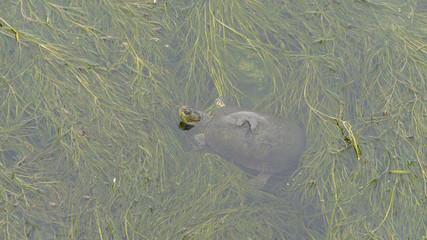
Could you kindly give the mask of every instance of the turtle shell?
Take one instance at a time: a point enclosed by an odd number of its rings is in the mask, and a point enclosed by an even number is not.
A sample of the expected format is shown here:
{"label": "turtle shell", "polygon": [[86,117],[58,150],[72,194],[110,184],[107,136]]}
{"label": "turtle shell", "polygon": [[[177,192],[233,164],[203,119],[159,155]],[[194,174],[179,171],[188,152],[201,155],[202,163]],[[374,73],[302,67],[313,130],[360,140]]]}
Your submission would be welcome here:
{"label": "turtle shell", "polygon": [[237,164],[245,168],[253,170],[263,174],[272,174],[280,172],[288,173],[295,170],[298,164],[298,160],[305,148],[305,132],[296,124],[274,118],[274,117],[232,106],[224,106],[215,110],[211,119],[204,128],[204,140],[207,147],[224,158]]}

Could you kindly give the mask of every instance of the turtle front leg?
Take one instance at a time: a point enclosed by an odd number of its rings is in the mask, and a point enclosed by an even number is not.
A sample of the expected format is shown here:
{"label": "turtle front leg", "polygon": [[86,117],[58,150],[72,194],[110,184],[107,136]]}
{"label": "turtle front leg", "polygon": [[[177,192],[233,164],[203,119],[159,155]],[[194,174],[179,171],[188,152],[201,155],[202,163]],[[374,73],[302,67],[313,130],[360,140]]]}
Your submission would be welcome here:
{"label": "turtle front leg", "polygon": [[205,135],[203,133],[199,133],[201,134],[198,134],[194,136],[195,146],[196,150],[199,150],[205,147],[206,144],[205,139]]}

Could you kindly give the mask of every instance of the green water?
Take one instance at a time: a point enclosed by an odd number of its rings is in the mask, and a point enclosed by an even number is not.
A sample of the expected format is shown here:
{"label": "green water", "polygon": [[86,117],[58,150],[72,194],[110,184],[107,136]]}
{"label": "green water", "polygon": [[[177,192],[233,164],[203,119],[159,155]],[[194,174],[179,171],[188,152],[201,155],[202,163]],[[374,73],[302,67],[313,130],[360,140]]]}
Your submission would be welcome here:
{"label": "green water", "polygon": [[[427,184],[427,119],[426,58],[427,5],[421,1],[183,1],[37,1],[3,1],[0,5],[0,189],[0,238],[7,239],[427,239],[426,214]],[[215,107],[214,100],[221,95],[232,103],[296,123],[306,130],[307,148],[292,176],[275,176],[263,190],[253,186],[247,172],[214,154],[194,150],[191,145],[193,132],[179,130],[178,106],[186,104],[208,112]]]}

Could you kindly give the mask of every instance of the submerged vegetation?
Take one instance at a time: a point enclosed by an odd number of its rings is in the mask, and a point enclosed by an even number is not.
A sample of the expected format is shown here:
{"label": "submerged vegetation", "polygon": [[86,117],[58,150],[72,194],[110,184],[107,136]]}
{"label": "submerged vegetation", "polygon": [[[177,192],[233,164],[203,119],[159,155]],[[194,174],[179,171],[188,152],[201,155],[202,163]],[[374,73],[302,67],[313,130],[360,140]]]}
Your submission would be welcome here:
{"label": "submerged vegetation", "polygon": [[[426,5],[418,1],[319,1],[315,2],[214,0],[208,1],[59,1],[53,2],[31,0],[27,1],[3,1],[0,11],[0,181],[0,239],[301,239],[382,239],[427,239],[427,162]],[[195,151],[189,146],[191,131],[179,131],[179,104],[188,104],[208,112],[219,95],[236,104],[295,122],[306,129],[307,147],[298,168],[290,178],[279,176],[263,191],[251,185],[245,172],[214,154]]]}

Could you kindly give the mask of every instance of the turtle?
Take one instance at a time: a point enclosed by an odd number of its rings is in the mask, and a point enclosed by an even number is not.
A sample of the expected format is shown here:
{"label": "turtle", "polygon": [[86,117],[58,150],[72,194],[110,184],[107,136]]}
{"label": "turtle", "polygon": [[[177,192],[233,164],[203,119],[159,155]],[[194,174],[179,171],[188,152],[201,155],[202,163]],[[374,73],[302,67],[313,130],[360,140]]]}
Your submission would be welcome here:
{"label": "turtle", "polygon": [[253,172],[258,174],[251,180],[256,186],[264,186],[272,174],[281,173],[287,175],[292,172],[297,168],[299,158],[304,151],[306,142],[304,130],[296,124],[267,115],[235,106],[228,106],[223,98],[216,98],[216,107],[211,116],[202,112],[187,106],[181,106],[179,109],[179,114],[185,125],[199,128],[200,133],[195,135],[195,144],[197,149],[208,149],[208,151],[219,155],[227,160],[232,162],[248,172]]}

